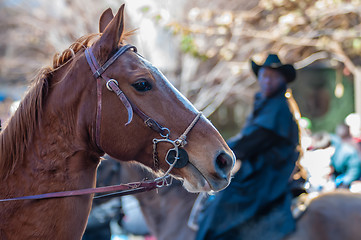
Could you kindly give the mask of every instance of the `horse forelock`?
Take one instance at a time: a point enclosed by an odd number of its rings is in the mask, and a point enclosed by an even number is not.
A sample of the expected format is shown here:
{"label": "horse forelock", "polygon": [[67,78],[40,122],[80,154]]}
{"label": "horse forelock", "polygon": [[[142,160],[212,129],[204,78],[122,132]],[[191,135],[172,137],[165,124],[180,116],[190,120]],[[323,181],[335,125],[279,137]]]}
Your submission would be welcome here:
{"label": "horse forelock", "polygon": [[74,57],[76,53],[77,53],[81,50],[83,50],[91,45],[100,35],[101,34],[97,33],[95,34],[91,34],[81,37],[78,39],[72,44],[71,44],[69,48],[65,50],[60,54],[56,53],[53,58],[53,70],[55,70],[61,67],[62,66]]}
{"label": "horse forelock", "polygon": [[[65,50],[60,54],[56,53],[53,58],[53,70],[57,70],[56,69],[61,67],[75,56],[75,54],[81,50],[83,50],[90,46],[97,40],[98,40],[102,33],[95,33],[83,36],[78,39],[72,44],[71,44],[69,48]],[[123,34],[118,44],[122,44],[123,40],[124,40],[128,37],[133,35],[136,30],[132,30]]]}

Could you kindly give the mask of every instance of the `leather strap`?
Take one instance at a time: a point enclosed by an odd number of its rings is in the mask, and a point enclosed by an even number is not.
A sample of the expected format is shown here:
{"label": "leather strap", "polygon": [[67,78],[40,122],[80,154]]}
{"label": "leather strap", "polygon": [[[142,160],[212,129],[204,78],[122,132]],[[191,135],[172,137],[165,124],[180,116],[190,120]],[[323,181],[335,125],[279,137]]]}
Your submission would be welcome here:
{"label": "leather strap", "polygon": [[[96,144],[98,148],[102,151],[103,151],[100,146],[100,130],[101,116],[102,96],[102,83],[100,78],[98,78],[96,79],[97,83],[97,104],[96,121],[96,125],[95,134]],[[94,56],[92,56],[94,55],[89,53],[89,49],[88,48],[85,50],[85,54],[88,64],[93,72],[95,72],[97,68],[99,68],[100,67],[97,62]]]}
{"label": "leather strap", "polygon": [[114,193],[120,196],[127,195],[135,193],[148,191],[168,185],[167,179],[165,178],[155,181],[149,181],[137,182],[125,184],[116,185],[104,187],[83,189],[70,191],[66,191],[49,193],[12,198],[4,199],[0,199],[0,202],[5,202],[19,200],[35,200],[39,199],[58,198],[74,196],[88,195],[96,193],[105,193],[109,192],[122,191],[121,192]]}
{"label": "leather strap", "polygon": [[133,111],[143,120],[144,124],[150,128],[163,136],[168,136],[169,130],[161,125],[156,121],[151,118],[144,113],[135,105],[130,102],[124,93],[119,87],[116,80],[110,78],[104,75],[104,73],[110,65],[114,63],[116,59],[128,50],[132,48],[135,53],[137,51],[136,47],[128,44],[128,45],[123,46],[102,66],[99,65],[92,51],[92,47],[85,49],[85,55],[88,63],[93,73],[93,75],[97,80],[97,105],[96,128],[96,143],[99,149],[101,149],[100,144],[101,108],[102,104],[101,95],[102,84],[100,80],[102,79],[106,81],[106,84],[109,90],[115,92],[118,97],[122,102],[127,110],[128,116],[128,120],[125,125],[129,124],[132,120],[133,116]]}
{"label": "leather strap", "polygon": [[107,80],[107,86],[109,86],[111,90],[115,93],[122,102],[127,110],[128,114],[128,120],[126,124],[124,125],[128,125],[132,120],[133,116],[133,109],[131,104],[125,95],[123,91],[121,91],[117,84],[115,80],[107,78],[106,76],[103,76],[104,79]]}
{"label": "leather strap", "polygon": [[136,47],[132,45],[128,44],[120,48],[110,59],[106,61],[103,66],[99,67],[98,63],[96,62],[95,57],[91,53],[92,58],[97,65],[97,70],[94,72],[93,70],[94,77],[97,78],[101,77],[102,75],[110,65],[116,61],[118,57],[119,57],[128,50],[132,48],[134,51],[135,52],[137,51]]}

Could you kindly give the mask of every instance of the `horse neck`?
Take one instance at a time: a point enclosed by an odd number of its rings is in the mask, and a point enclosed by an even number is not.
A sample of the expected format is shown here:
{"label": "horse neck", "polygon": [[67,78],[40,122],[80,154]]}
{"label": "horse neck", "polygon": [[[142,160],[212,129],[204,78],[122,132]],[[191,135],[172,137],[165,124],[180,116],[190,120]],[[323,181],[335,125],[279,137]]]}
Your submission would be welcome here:
{"label": "horse neck", "polygon": [[[96,105],[96,96],[90,96],[96,85],[92,78],[89,79],[90,83],[88,85],[83,78],[87,75],[81,71],[82,68],[72,66],[75,64],[69,64],[59,71],[54,74],[48,95],[44,103],[42,117],[34,134],[33,139],[29,144],[27,158],[27,169],[31,169],[34,174],[34,178],[38,179],[39,174],[58,179],[63,186],[65,182],[70,186],[66,188],[77,188],[90,187],[94,186],[96,168],[99,162],[100,155],[95,151],[92,138],[92,127],[94,124],[88,120],[95,119],[95,113],[90,105],[92,104]],[[79,181],[86,178],[89,180]]]}
{"label": "horse neck", "polygon": [[[95,119],[92,104],[96,104],[96,95],[87,97],[89,93],[93,93],[91,84],[82,83],[81,76],[87,74],[80,72],[76,73],[72,65],[68,65],[59,71],[55,72],[49,81],[48,94],[44,97],[42,107],[40,116],[33,128],[27,133],[32,135],[24,145],[26,149],[22,158],[15,166],[14,170],[2,184],[0,192],[0,198],[14,197],[86,188],[95,186],[96,169],[99,162],[99,156],[91,143],[92,124],[85,119]],[[32,201],[21,201],[5,203],[4,208],[0,207],[0,229],[6,229],[5,235],[15,236],[19,239],[27,239],[35,228],[40,238],[47,239],[55,239],[62,235],[66,239],[74,239],[74,236],[80,236],[86,224],[86,220],[91,206],[91,196],[84,196],[50,200]],[[11,119],[8,126],[16,126]],[[18,111],[24,111],[21,107]],[[13,144],[22,144],[14,142]]]}
{"label": "horse neck", "polygon": [[[90,187],[94,185],[96,168],[99,162],[100,155],[95,150],[92,137],[92,123],[89,119],[95,119],[95,112],[91,105],[96,105],[96,96],[91,96],[92,88],[96,88],[94,81],[87,84],[83,78],[88,75],[80,70],[78,62],[66,64],[58,70],[52,73],[52,77],[46,80],[46,84],[40,83],[29,90],[20,107],[10,121],[2,135],[16,135],[16,131],[27,131],[22,135],[11,137],[2,136],[2,145],[8,146],[1,149],[12,151],[12,144],[24,150],[16,152],[13,155],[20,159],[14,165],[14,171],[9,177],[8,182],[20,182],[21,189],[26,189],[25,183],[37,184],[44,182],[44,190],[40,186],[28,191],[33,194],[54,190],[64,190],[70,188],[76,188],[78,184],[83,185],[78,187]],[[93,178],[81,184],[79,179],[85,179],[82,175],[88,175]],[[48,179],[61,182],[61,187],[48,183]],[[48,92],[41,97],[35,96],[42,92]],[[27,178],[26,182],[12,180]],[[41,102],[41,106],[34,106],[36,102]]]}

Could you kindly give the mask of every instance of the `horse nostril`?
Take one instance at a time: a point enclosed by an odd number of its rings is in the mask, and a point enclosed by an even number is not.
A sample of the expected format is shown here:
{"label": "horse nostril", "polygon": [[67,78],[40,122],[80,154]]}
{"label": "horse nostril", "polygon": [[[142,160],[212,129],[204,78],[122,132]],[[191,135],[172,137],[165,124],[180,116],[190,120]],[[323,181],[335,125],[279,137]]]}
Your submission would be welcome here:
{"label": "horse nostril", "polygon": [[233,164],[233,158],[227,154],[223,153],[220,153],[216,158],[215,163],[215,167],[216,171],[220,177],[226,179],[228,175],[232,168]]}
{"label": "horse nostril", "polygon": [[216,160],[216,162],[219,168],[223,169],[224,168],[227,166],[227,159],[221,155],[219,155]]}

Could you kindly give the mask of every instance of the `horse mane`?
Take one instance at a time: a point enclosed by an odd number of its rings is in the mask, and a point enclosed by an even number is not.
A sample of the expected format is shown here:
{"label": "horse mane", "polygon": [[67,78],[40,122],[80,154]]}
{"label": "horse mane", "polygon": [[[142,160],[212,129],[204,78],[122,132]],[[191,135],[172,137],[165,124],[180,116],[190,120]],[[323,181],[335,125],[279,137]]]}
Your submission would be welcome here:
{"label": "horse mane", "polygon": [[67,49],[60,54],[56,53],[53,58],[53,64],[54,65],[42,68],[33,80],[31,85],[27,93],[21,102],[17,110],[9,120],[6,127],[3,130],[0,135],[0,179],[6,179],[9,175],[13,173],[18,162],[23,158],[31,140],[37,125],[41,120],[43,102],[48,93],[49,85],[55,71],[60,68],[74,57],[75,54],[89,46],[94,39],[101,34],[91,34],[82,37],[77,40]]}

